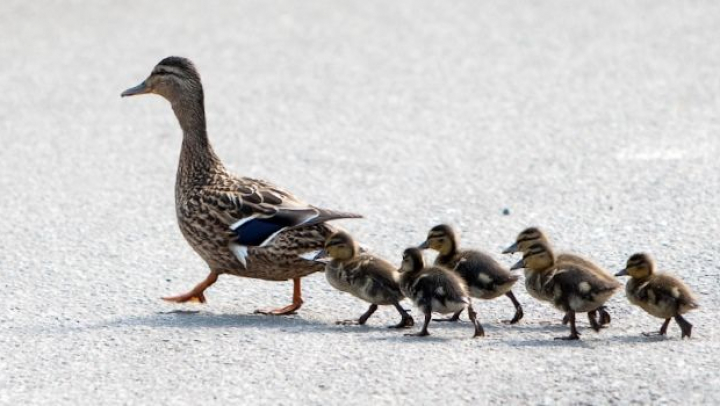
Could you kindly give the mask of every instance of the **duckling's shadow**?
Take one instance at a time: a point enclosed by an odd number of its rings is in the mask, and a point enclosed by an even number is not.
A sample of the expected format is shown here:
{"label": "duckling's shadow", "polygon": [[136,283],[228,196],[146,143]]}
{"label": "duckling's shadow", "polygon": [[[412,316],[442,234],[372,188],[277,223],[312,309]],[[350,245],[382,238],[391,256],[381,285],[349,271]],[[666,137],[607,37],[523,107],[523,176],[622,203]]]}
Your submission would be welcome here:
{"label": "duckling's shadow", "polygon": [[212,328],[259,328],[282,329],[289,333],[297,333],[311,330],[315,331],[319,330],[333,332],[342,331],[335,326],[323,323],[318,321],[299,318],[291,316],[271,316],[255,314],[222,314],[199,311],[174,310],[169,312],[159,312],[152,315],[142,316],[135,316],[118,319],[110,323],[105,323],[100,327],[104,328],[142,326],[157,328],[184,328],[189,329]]}
{"label": "duckling's shadow", "polygon": [[655,344],[676,341],[676,339],[672,337],[656,335],[647,336],[640,334],[632,334],[628,335],[614,336],[608,338],[608,341],[627,344]]}
{"label": "duckling's shadow", "polygon": [[591,344],[582,340],[563,340],[551,338],[540,338],[542,339],[537,339],[521,341],[508,341],[507,344],[512,347],[528,347],[549,348],[553,347],[574,348],[582,348],[591,349],[595,347]]}
{"label": "duckling's shadow", "polygon": [[399,331],[395,331],[395,334],[389,335],[367,337],[367,341],[401,342],[404,343],[415,343],[419,344],[428,343],[443,343],[450,342],[456,338],[446,337],[440,335],[432,334],[428,336],[418,337],[420,336],[407,336],[406,333]]}

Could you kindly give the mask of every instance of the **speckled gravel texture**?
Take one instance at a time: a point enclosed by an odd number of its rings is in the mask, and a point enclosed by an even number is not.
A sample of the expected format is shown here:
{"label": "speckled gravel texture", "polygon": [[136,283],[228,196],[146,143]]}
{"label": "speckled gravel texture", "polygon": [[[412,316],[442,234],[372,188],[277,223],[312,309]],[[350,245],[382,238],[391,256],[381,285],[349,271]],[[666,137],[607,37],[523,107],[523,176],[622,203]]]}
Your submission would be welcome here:
{"label": "speckled gravel texture", "polygon": [[[2,1],[0,32],[0,404],[198,404],[416,404],[719,404],[720,398],[718,207],[720,196],[720,2],[710,1],[560,1],[526,2],[315,1],[197,2],[155,1]],[[365,220],[339,222],[375,251],[398,264],[402,248],[419,243],[432,225],[446,221],[461,230],[464,246],[485,249],[508,266],[518,258],[499,254],[525,225],[542,225],[560,248],[587,255],[614,272],[634,251],[649,250],[662,268],[681,275],[698,295],[702,308],[686,317],[695,325],[693,339],[681,341],[674,322],[666,339],[642,337],[640,332],[658,329],[662,322],[629,305],[621,292],[609,301],[613,325],[599,334],[589,331],[584,315],[579,316],[582,342],[557,342],[552,337],[568,334],[556,309],[532,300],[520,285],[516,290],[527,317],[516,327],[500,323],[514,312],[508,299],[475,303],[488,336],[472,341],[470,324],[432,324],[430,338],[410,338],[384,327],[398,320],[393,309],[381,309],[365,327],[335,325],[336,320],[361,315],[367,305],[333,290],[320,273],[304,279],[305,306],[298,315],[283,318],[253,315],[254,308],[288,304],[292,285],[224,276],[208,292],[207,305],[170,305],[158,297],[186,291],[206,276],[207,268],[182,239],[175,221],[173,188],[182,133],[167,102],[156,95],[121,100],[119,92],[142,81],[161,58],[174,54],[191,57],[204,77],[210,136],[219,154],[235,173],[269,179],[322,207],[365,213]]]}

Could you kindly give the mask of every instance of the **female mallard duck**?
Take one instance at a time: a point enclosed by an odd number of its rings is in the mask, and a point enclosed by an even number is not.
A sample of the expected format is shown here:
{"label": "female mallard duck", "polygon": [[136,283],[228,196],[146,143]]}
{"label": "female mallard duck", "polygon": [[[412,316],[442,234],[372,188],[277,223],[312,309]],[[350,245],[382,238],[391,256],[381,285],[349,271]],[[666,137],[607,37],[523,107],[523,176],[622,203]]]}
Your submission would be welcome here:
{"label": "female mallard duck", "polygon": [[422,251],[416,248],[409,248],[404,251],[401,268],[400,287],[404,295],[413,301],[416,306],[424,313],[425,317],[423,326],[420,332],[406,335],[421,336],[429,335],[428,328],[433,312],[445,314],[460,312],[467,308],[469,318],[474,326],[474,337],[484,336],[484,331],[477,318],[467,293],[467,289],[462,279],[453,272],[439,266],[425,267]]}
{"label": "female mallard duck", "polygon": [[626,296],[631,303],[640,307],[651,315],[665,320],[658,333],[642,333],[646,335],[656,334],[664,336],[673,317],[681,329],[681,338],[691,337],[692,325],[681,315],[699,307],[698,303],[690,289],[679,279],[670,275],[655,272],[656,268],[653,259],[647,253],[638,253],[631,256],[627,261],[626,268],[617,273],[616,276],[630,275],[631,279],[626,283]]}
{"label": "female mallard duck", "polygon": [[[557,308],[567,314],[571,330],[570,336],[557,339],[578,340],[579,336],[575,322],[575,314],[579,312],[594,312],[601,306],[619,289],[620,285],[616,280],[610,281],[600,277],[586,266],[580,264],[558,263],[554,254],[549,246],[545,243],[539,242],[529,247],[521,260],[510,269],[528,268],[543,275],[544,282],[542,288],[544,296],[549,297],[552,304]],[[595,331],[599,331],[601,326],[590,316],[591,325]]]}
{"label": "female mallard duck", "polygon": [[324,249],[317,257],[318,261],[326,256],[332,259],[325,266],[325,275],[330,285],[337,289],[348,293],[371,304],[367,311],[357,320],[340,321],[339,324],[355,324],[364,325],[371,315],[377,310],[379,305],[393,305],[398,311],[402,318],[400,323],[390,327],[397,328],[406,328],[414,325],[414,320],[399,303],[404,297],[398,284],[399,274],[396,268],[390,263],[381,258],[365,252],[361,253],[357,244],[348,232],[340,231],[330,236],[325,243]]}
{"label": "female mallard duck", "polygon": [[[490,256],[482,252],[475,250],[460,250],[457,234],[450,226],[443,224],[434,227],[430,230],[425,241],[418,247],[422,249],[430,248],[439,252],[434,264],[454,271],[464,280],[472,297],[489,300],[504,295],[511,300],[515,308],[515,315],[508,323],[515,324],[524,316],[522,308],[510,288],[520,279],[502,266]],[[450,318],[442,321],[457,321],[462,312],[458,311]]]}
{"label": "female mallard duck", "polygon": [[[551,247],[551,244],[546,234],[536,227],[529,227],[521,232],[516,238],[516,242],[503,251],[504,255],[517,252],[525,253],[529,247],[541,241]],[[615,279],[610,274],[600,267],[592,262],[578,255],[567,253],[556,253],[556,260],[558,264],[577,264],[595,273],[600,277],[611,281]],[[552,300],[543,293],[543,279],[544,274],[536,272],[530,269],[525,269],[525,285],[528,292],[532,297],[542,301],[550,301]],[[611,322],[611,317],[604,305],[596,310],[599,316],[599,320],[595,320],[595,312],[588,313],[588,317],[593,317],[591,324],[599,323],[603,327]],[[563,325],[569,322],[567,315],[563,320]]]}
{"label": "female mallard duck", "polygon": [[181,232],[191,246],[210,268],[209,276],[188,293],[163,299],[174,302],[205,301],[204,291],[215,282],[221,273],[275,281],[294,280],[293,303],[280,309],[259,312],[268,314],[290,314],[302,306],[300,278],[323,269],[323,265],[313,260],[314,254],[321,249],[325,239],[336,230],[325,223],[333,219],[361,217],[354,214],[331,211],[315,207],[266,181],[234,176],[227,171],[213,150],[207,137],[203,91],[200,76],[190,60],[178,57],[167,57],[155,66],[148,78],[139,85],[123,92],[122,97],[151,93],[162,96],[169,101],[183,131],[183,139],[178,168],[175,191],[175,208]]}

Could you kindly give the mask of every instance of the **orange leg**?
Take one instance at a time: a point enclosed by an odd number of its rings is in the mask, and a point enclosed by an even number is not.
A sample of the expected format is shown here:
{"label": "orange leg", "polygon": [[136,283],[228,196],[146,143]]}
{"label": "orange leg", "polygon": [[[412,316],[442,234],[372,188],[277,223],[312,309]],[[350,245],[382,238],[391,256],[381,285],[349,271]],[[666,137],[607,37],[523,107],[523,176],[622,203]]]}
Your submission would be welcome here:
{"label": "orange leg", "polygon": [[278,309],[259,309],[254,312],[256,313],[271,315],[288,315],[293,314],[299,309],[300,309],[303,303],[301,291],[301,278],[294,278],[293,281],[294,286],[293,291],[293,295],[292,304]]}
{"label": "orange leg", "polygon": [[215,271],[211,271],[204,281],[195,286],[190,292],[181,295],[170,297],[163,297],[162,299],[166,301],[180,303],[190,302],[194,302],[205,303],[206,299],[204,295],[205,290],[216,282],[219,274]]}

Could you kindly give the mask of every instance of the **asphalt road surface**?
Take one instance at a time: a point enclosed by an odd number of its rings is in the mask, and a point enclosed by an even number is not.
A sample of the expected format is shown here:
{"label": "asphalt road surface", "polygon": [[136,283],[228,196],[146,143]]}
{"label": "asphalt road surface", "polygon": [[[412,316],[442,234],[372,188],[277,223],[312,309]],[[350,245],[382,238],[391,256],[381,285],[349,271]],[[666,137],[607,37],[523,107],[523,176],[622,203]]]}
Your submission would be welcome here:
{"label": "asphalt road surface", "polygon": [[[354,1],[177,2],[173,1],[3,1],[0,25],[0,404],[418,404],[719,404],[720,400],[718,209],[720,194],[720,3],[711,1],[484,2]],[[461,230],[464,246],[484,249],[508,266],[518,259],[499,254],[526,225],[543,226],[558,247],[586,255],[613,272],[635,251],[651,251],[661,268],[679,274],[695,291],[703,308],[686,317],[694,324],[693,339],[683,341],[674,323],[666,339],[642,337],[640,332],[658,329],[662,322],[629,305],[621,292],[609,301],[612,325],[596,335],[581,315],[582,342],[557,342],[552,337],[568,334],[557,310],[531,299],[520,285],[515,289],[527,316],[518,326],[501,323],[514,312],[508,299],[475,303],[488,336],[472,341],[470,324],[432,324],[430,338],[410,338],[384,327],[398,321],[394,309],[381,309],[365,327],[335,325],[336,320],[359,316],[367,305],[332,289],[320,273],[304,279],[305,307],[294,317],[254,316],[254,308],[289,304],[291,285],[225,276],[207,292],[208,304],[171,305],[158,297],[182,293],[204,278],[208,270],[182,239],[175,221],[173,187],[182,134],[168,103],[156,95],[121,100],[119,92],[142,81],[158,61],[170,54],[192,58],[203,75],[210,136],[218,153],[235,173],[271,180],[316,205],[366,214],[366,219],[338,223],[395,264],[405,247],[421,242],[430,226],[446,221]]]}

